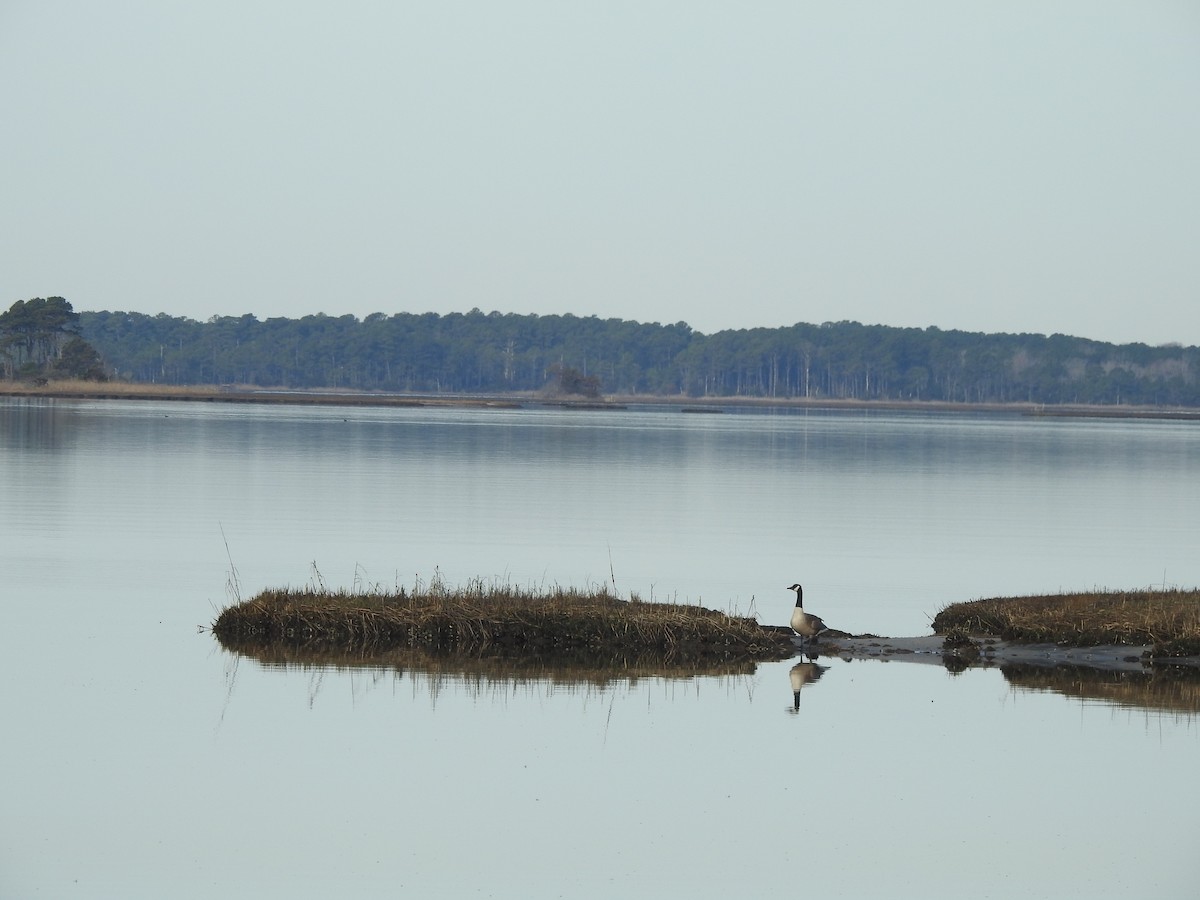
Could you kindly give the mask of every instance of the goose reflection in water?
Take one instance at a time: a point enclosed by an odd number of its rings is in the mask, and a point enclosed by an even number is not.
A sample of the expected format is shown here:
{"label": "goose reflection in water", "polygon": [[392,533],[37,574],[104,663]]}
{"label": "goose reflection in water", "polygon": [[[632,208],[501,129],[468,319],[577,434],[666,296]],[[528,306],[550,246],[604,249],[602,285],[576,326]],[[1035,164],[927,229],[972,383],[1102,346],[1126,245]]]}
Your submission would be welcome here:
{"label": "goose reflection in water", "polygon": [[801,691],[805,685],[817,682],[829,667],[820,665],[814,662],[801,662],[792,667],[790,671],[790,679],[793,695],[793,705],[790,712],[797,713],[799,709]]}

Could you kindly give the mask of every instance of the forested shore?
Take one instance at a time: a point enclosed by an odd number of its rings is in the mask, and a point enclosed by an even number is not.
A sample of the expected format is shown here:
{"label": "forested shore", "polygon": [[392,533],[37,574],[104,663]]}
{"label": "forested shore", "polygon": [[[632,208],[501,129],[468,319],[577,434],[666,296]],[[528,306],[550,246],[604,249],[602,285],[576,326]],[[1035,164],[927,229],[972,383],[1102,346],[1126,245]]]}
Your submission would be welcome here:
{"label": "forested shore", "polygon": [[75,312],[65,299],[19,301],[0,317],[0,356],[6,380],[35,382],[58,378],[109,379],[133,384],[184,387],[197,385],[424,394],[514,394],[547,391],[581,396],[660,396],[813,401],[1200,407],[1200,346],[1113,344],[1064,335],[994,334],[836,322],[699,333],[683,322],[664,325],[590,316],[483,313],[410,313],[257,319],[254,315],[214,316],[206,321],[134,312]]}
{"label": "forested shore", "polygon": [[214,317],[205,322],[179,317],[128,312],[82,312],[78,329],[121,380],[165,384],[238,384],[422,393],[535,392],[568,376],[570,393],[951,402],[1200,406],[1200,347],[1117,345],[1067,335],[987,334],[929,328],[904,328],[844,322],[700,333],[681,322],[667,325],[568,315],[522,315],[474,310],[464,314],[409,313],[258,319],[252,315]]}

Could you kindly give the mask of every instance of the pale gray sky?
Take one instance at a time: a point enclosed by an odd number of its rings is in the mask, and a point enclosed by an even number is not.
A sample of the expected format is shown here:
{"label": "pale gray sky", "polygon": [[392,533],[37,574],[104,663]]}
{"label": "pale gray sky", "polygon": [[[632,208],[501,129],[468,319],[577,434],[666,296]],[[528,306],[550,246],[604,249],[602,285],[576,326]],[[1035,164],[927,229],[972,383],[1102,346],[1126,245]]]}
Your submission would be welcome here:
{"label": "pale gray sky", "polygon": [[63,295],[79,310],[121,309],[189,316],[497,310],[688,322],[699,331],[842,320],[987,331],[1070,333],[1109,341],[1200,344],[1200,5],[1192,0],[945,2],[449,2],[225,2],[0,0],[0,307],[35,296]]}

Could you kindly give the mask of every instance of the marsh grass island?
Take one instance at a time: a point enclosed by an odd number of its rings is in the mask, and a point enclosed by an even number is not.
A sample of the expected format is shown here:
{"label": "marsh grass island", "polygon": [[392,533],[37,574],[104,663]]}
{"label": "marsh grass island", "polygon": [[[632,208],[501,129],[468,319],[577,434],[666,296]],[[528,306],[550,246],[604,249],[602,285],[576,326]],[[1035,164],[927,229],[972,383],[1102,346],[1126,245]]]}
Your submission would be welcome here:
{"label": "marsh grass island", "polygon": [[[337,648],[361,654],[411,648],[441,656],[452,654],[652,658],[680,664],[736,660],[759,661],[787,659],[801,650],[854,657],[846,642],[875,638],[830,629],[823,637],[825,648],[805,647],[787,626],[763,625],[753,618],[690,604],[643,602],[635,594],[626,600],[604,585],[583,590],[557,587],[542,589],[486,584],[478,578],[460,589],[437,582],[392,590],[348,591],[318,587],[269,589],[225,607],[212,625],[213,633],[226,648],[242,650],[284,645],[321,651]],[[1149,589],[983,599],[950,604],[936,615],[931,625],[945,660],[968,664],[995,654],[1001,641],[1015,647],[1041,645],[1062,649],[1107,647],[1141,663],[1200,665],[1200,589]]]}

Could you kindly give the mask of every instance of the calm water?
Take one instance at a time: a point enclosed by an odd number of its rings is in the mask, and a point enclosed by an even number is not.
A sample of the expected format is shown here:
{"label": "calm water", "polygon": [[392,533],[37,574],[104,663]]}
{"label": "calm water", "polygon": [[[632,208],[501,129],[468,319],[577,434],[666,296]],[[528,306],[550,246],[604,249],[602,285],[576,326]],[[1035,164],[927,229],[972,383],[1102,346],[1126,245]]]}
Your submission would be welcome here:
{"label": "calm water", "polygon": [[1200,430],[1195,424],[856,413],[693,416],[664,412],[378,410],[0,400],[1,649],[0,897],[472,897],[742,896],[782,891],[830,897],[1196,897],[1200,724],[1191,699],[1131,702],[1120,686],[1020,686],[989,670],[951,676],[938,666],[833,661],[792,710],[791,660],[732,675],[603,680],[237,659],[200,631],[236,589],[319,582],[338,588],[481,577],[534,585],[615,582],[621,593],[701,603],[786,623],[792,582],[803,581],[808,605],[836,628],[919,635],[945,603],[977,597],[1087,588],[1199,584]]}

